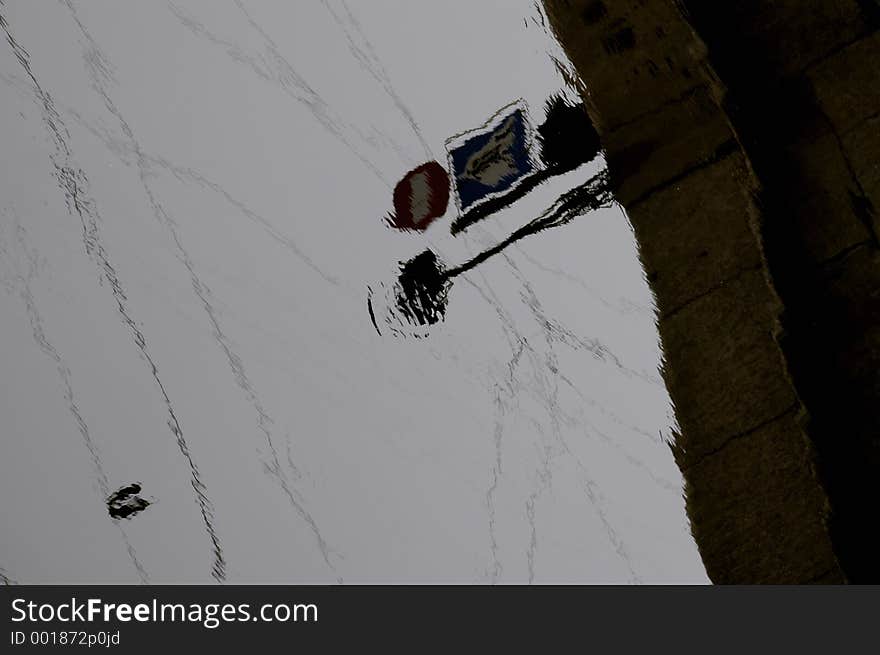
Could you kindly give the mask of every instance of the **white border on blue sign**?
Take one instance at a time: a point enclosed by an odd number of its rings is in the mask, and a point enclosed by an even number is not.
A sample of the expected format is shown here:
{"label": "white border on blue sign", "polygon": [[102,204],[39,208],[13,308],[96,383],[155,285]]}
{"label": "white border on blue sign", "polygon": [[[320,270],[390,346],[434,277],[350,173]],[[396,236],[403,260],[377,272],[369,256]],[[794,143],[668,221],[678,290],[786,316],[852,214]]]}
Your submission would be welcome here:
{"label": "white border on blue sign", "polygon": [[[498,110],[481,126],[449,137],[444,143],[447,154],[447,162],[454,199],[459,216],[463,214],[451,152],[450,151],[463,144],[472,137],[494,130],[502,123],[504,119],[518,109],[522,111],[525,123],[525,141],[528,159],[534,171],[539,171],[542,167],[534,152],[534,128],[527,102],[522,97],[504,106]],[[480,200],[470,205],[469,210],[475,208],[492,199],[506,195],[518,187],[530,175],[524,175],[510,186],[502,191],[491,192]]]}

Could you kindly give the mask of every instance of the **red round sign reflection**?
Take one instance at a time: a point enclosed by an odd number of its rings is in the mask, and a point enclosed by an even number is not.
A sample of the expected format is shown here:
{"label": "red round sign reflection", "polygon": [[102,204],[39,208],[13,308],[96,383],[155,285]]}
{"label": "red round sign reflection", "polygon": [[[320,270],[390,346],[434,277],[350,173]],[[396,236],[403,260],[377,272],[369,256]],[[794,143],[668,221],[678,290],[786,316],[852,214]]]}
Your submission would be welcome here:
{"label": "red round sign reflection", "polygon": [[394,215],[389,217],[389,222],[394,228],[423,231],[437,218],[444,215],[448,204],[450,192],[450,179],[444,167],[434,160],[412,170],[396,185],[393,196],[394,206]]}

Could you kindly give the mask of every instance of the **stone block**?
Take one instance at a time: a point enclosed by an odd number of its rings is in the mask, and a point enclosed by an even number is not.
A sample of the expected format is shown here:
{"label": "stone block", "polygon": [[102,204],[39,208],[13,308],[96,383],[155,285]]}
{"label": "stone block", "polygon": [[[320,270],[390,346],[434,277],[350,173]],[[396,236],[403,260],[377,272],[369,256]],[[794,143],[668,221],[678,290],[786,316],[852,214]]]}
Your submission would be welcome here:
{"label": "stone block", "polygon": [[814,92],[819,104],[833,125],[838,134],[843,135],[861,124],[869,118],[880,114],[880,30],[856,42],[813,67],[808,73]]}
{"label": "stone block", "polygon": [[718,448],[734,435],[745,433],[783,413],[798,402],[783,362],[775,334],[778,302],[767,282],[762,269],[747,272],[724,283],[710,293],[691,302],[672,315],[660,318],[659,326],[665,360],[675,364],[665,369],[664,376],[675,407],[682,435],[678,441],[685,463],[698,460],[708,452]]}
{"label": "stone block", "polygon": [[873,209],[872,223],[875,234],[880,234],[880,153],[880,112],[851,130],[842,138],[846,154],[860,184]]}
{"label": "stone block", "polygon": [[713,164],[695,171],[683,179],[655,193],[628,211],[640,245],[641,259],[658,300],[661,315],[669,312],[721,285],[724,281],[747,270],[752,270],[761,266],[762,258],[756,237],[750,225],[750,217],[755,211],[750,190],[750,176],[741,152],[736,152]]}
{"label": "stone block", "polygon": [[[701,36],[709,45],[713,62],[717,53],[738,62],[746,75],[771,75],[780,78],[801,73],[807,66],[852,41],[865,30],[865,20],[857,0],[811,0],[808,7],[800,0],[738,0],[734,2],[707,2],[703,0],[683,0]],[[748,72],[743,62],[761,62],[761,70]]]}
{"label": "stone block", "polygon": [[[591,113],[602,131],[609,131],[682,96],[695,87],[706,83],[701,69],[705,60],[705,49],[672,1],[647,3],[639,0],[545,0],[545,6],[554,30],[565,45],[568,56],[587,84],[587,102],[593,106]],[[593,94],[590,89],[600,89],[601,93]],[[632,93],[632,88],[639,88],[639,93]]]}
{"label": "stone block", "polygon": [[635,202],[653,190],[679,177],[688,171],[717,159],[721,151],[731,151],[738,148],[726,116],[716,103],[706,86],[697,89],[687,97],[677,101],[620,129],[603,135],[603,142],[617,198],[627,207],[632,207]]}
{"label": "stone block", "polygon": [[802,248],[807,259],[818,263],[826,261],[855,244],[868,240],[872,236],[860,214],[862,210],[858,200],[859,186],[841,148],[839,140],[830,132],[816,139],[800,142],[789,149],[786,160],[790,169],[780,180],[787,180],[791,188],[787,189],[787,194],[791,199],[791,234],[797,236],[798,247]]}
{"label": "stone block", "polygon": [[801,429],[796,413],[793,409],[776,420],[745,436],[732,440],[720,450],[704,458],[687,469],[686,499],[694,533],[710,577],[716,584],[737,583],[791,584],[809,582],[841,583],[843,579],[833,552],[826,524],[829,510],[825,494],[818,482],[814,471],[812,449]]}

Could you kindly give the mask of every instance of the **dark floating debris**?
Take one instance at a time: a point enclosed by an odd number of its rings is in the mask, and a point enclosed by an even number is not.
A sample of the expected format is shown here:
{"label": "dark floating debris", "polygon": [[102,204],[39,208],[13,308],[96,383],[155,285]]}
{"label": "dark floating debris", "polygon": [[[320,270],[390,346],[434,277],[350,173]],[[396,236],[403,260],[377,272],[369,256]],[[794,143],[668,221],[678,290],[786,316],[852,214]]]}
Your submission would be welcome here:
{"label": "dark floating debris", "polygon": [[108,511],[111,517],[115,519],[127,519],[142,511],[152,503],[142,498],[138,495],[142,489],[140,483],[134,483],[121,488],[109,496],[107,500]]}

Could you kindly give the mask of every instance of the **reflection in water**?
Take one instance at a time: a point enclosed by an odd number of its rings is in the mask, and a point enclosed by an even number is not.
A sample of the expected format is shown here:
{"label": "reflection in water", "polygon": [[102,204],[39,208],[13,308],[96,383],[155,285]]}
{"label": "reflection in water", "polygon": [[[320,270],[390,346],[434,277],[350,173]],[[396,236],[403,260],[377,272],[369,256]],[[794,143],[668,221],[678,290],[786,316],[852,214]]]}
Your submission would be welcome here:
{"label": "reflection in water", "polygon": [[545,102],[545,121],[537,127],[537,139],[540,145],[540,156],[545,167],[557,174],[573,170],[596,157],[599,153],[601,146],[598,133],[590,120],[583,103],[572,104],[561,94],[554,94]]}
{"label": "reflection in water", "polygon": [[108,497],[107,502],[108,511],[110,516],[115,519],[125,519],[130,518],[148,507],[151,503],[138,495],[141,491],[142,487],[139,483],[135,483],[121,488]]}
{"label": "reflection in water", "polygon": [[[154,55],[155,39],[128,38],[137,30],[113,2],[91,11],[84,2],[2,10],[3,144],[17,162],[0,176],[0,316],[3,369],[17,378],[5,394],[1,479],[15,524],[4,532],[0,582],[298,582],[311,583],[705,581],[692,540],[687,533],[678,472],[655,428],[667,426],[665,390],[652,372],[657,360],[651,306],[633,312],[630,298],[650,306],[626,221],[600,213],[562,232],[518,243],[517,238],[566,222],[584,198],[559,196],[600,170],[599,162],[581,168],[598,150],[577,94],[564,91],[544,121],[533,128],[531,156],[541,175],[466,209],[442,211],[452,193],[442,137],[522,95],[538,123],[560,80],[544,50],[564,56],[544,30],[511,36],[531,2],[471,4],[466,22],[436,5],[409,3],[418,49],[404,30],[381,30],[401,17],[399,7],[361,12],[347,0],[256,7],[234,0],[230,11],[152,3],[140,21],[170,51],[194,54],[177,61]],[[365,334],[362,284],[372,285],[367,305],[381,338]],[[503,210],[502,220],[485,231],[472,222]],[[44,18],[52,23],[52,39],[33,33]],[[510,67],[510,47],[531,56]],[[379,221],[388,210],[395,211],[394,232]],[[389,192],[405,171],[399,202]]]}
{"label": "reflection in water", "polygon": [[545,121],[537,127],[537,140],[540,145],[540,158],[544,167],[524,177],[514,189],[501,196],[492,197],[467,210],[453,221],[451,233],[457,235],[479,221],[511,205],[528,194],[553,177],[575,170],[579,166],[592,160],[599,154],[600,147],[598,135],[582,103],[570,104],[562,94],[555,94],[545,102]]}
{"label": "reflection in water", "polygon": [[448,274],[434,252],[429,249],[401,265],[397,288],[396,305],[398,311],[411,323],[421,325],[432,325],[442,320],[446,309],[448,291],[453,276]]}
{"label": "reflection in water", "polygon": [[[447,268],[432,250],[426,250],[400,265],[400,272],[391,292],[391,298],[386,298],[389,310],[385,320],[393,333],[401,335],[401,327],[425,327],[436,324],[444,318],[448,301],[448,293],[454,278],[470,270],[519,240],[547,229],[560,226],[587,212],[610,206],[614,201],[607,171],[603,170],[579,186],[561,195],[554,204],[539,216],[515,231],[507,238],[455,268]],[[374,292],[369,289],[368,308],[374,327],[381,334],[376,318],[372,298]],[[426,332],[413,336],[427,336]]]}

